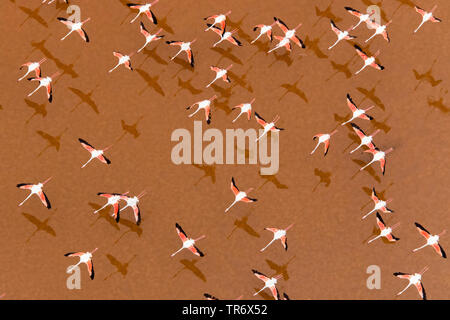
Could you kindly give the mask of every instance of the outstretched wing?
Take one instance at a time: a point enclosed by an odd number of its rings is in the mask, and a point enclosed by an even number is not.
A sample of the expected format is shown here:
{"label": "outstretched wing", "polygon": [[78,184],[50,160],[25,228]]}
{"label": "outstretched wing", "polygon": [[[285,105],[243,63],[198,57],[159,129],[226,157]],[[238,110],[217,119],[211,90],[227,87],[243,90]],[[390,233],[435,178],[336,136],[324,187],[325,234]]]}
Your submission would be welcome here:
{"label": "outstretched wing", "polygon": [[231,184],[231,189],[235,196],[236,195],[239,193],[239,189],[237,187],[235,183],[234,177],[232,177]]}

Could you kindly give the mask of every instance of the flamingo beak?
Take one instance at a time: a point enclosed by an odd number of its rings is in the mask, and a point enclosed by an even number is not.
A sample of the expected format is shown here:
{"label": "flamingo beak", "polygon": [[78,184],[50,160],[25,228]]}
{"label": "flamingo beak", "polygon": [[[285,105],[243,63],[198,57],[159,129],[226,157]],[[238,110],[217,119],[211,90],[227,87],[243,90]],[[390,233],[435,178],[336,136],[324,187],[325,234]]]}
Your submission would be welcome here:
{"label": "flamingo beak", "polygon": [[294,223],[290,225],[284,230],[286,231],[290,229],[294,224]]}
{"label": "flamingo beak", "polygon": [[141,192],[137,197],[140,198],[144,196],[147,192],[145,190]]}
{"label": "flamingo beak", "polygon": [[424,268],[420,273],[422,275],[427,271],[429,270],[429,267],[427,266],[425,267]]}
{"label": "flamingo beak", "polygon": [[42,183],[44,185],[52,179],[52,177],[50,177]]}

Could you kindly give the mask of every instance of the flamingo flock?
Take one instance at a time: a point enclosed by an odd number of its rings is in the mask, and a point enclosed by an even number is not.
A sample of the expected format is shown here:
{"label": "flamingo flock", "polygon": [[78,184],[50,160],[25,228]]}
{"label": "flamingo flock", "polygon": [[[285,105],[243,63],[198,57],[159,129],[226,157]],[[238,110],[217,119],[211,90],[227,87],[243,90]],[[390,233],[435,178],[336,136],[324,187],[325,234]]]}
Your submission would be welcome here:
{"label": "flamingo flock", "polygon": [[[345,11],[359,19],[356,23],[342,30],[330,19],[331,29],[338,38],[328,49],[340,50],[343,45],[335,46],[342,41],[350,41],[358,56],[362,59],[363,65],[355,72],[356,76],[368,67],[381,71],[386,68],[377,61],[380,49],[373,54],[352,41],[358,38],[350,33],[363,23],[370,27],[374,32],[365,42],[376,41],[378,34],[387,42],[391,41],[387,31],[392,19],[384,24],[379,24],[373,20],[374,11],[366,13],[350,7],[344,7]],[[373,158],[358,170],[362,171],[378,161],[383,176],[386,171],[386,157],[393,151],[395,147],[383,148],[375,146],[374,138],[381,130],[377,130],[368,135],[354,122],[372,121],[375,117],[367,113],[377,106],[371,105],[362,110],[353,100],[348,92],[345,101],[352,114],[340,126],[347,126],[359,139],[360,143],[349,154],[364,148],[363,154],[370,153]],[[254,32],[258,31],[257,36],[249,44],[251,45],[266,38],[271,42],[274,38],[277,42],[266,54],[284,47],[288,52],[292,51],[292,43],[305,50],[306,44],[299,36],[300,22],[292,30],[279,17],[274,17],[272,24],[258,24],[253,27]],[[239,28],[230,29],[227,20],[233,11],[229,10],[224,13],[214,14],[203,19],[206,24],[205,35],[209,35],[208,31],[212,31],[220,38],[211,44],[212,48],[230,46],[235,50],[245,45],[239,36]],[[132,196],[127,193],[96,193],[100,197],[106,199],[106,203],[94,211],[94,215],[111,206],[113,219],[119,223],[121,212],[128,208],[132,210],[136,225],[141,225],[141,211],[139,205],[141,198],[147,193],[143,190],[140,194]],[[372,187],[371,198],[374,204],[373,209],[363,215],[362,220],[375,215],[379,234],[367,242],[371,243],[382,237],[393,243],[401,240],[392,233],[400,224],[389,225],[385,223],[380,213],[390,215],[395,212],[386,206],[391,203],[392,199],[383,200]],[[113,55],[117,60],[117,64],[107,72],[111,73],[122,66],[133,72],[131,58],[140,53],[148,46],[166,37],[162,32],[164,28],[153,30],[147,29],[142,21],[139,22],[139,32],[145,39],[145,43],[133,52],[126,55],[114,50]],[[270,134],[277,134],[285,128],[275,126],[281,117],[277,114],[271,122],[266,121],[253,108],[256,98],[235,106],[231,110],[239,110],[239,114],[229,122],[234,123],[244,114],[249,122],[253,113],[256,121],[255,126],[260,125],[262,130],[256,141]],[[37,62],[26,62],[19,69],[26,69],[26,73],[16,81],[24,80],[30,73],[35,75],[27,80],[40,82],[38,87],[28,95],[30,97],[42,87],[46,89],[48,102],[53,102],[53,83],[59,72],[43,77],[41,70],[46,57]],[[175,230],[182,243],[181,247],[169,256],[173,257],[178,254],[191,254],[202,258],[206,255],[197,247],[199,241],[207,237],[202,235],[194,239],[189,237],[179,224],[175,222]],[[232,209],[237,211],[239,206],[256,206],[257,199],[249,196],[253,188],[241,191],[237,186],[233,176],[230,185],[234,198],[224,212],[228,213]],[[256,296],[267,288],[275,300],[290,300],[286,293],[281,297],[276,286],[283,275],[279,274],[268,276],[252,268],[254,276],[264,282],[264,286],[252,295]],[[446,231],[433,235],[416,221],[415,226],[426,243],[411,251],[416,252],[430,245],[440,257],[446,258],[446,254],[440,243],[440,238]],[[42,204],[48,209],[52,208],[43,189],[52,177],[41,183],[18,183],[17,188],[30,191],[28,195],[19,205],[20,207],[34,195],[38,196]],[[111,146],[101,149],[97,149],[80,137],[78,141],[84,149],[90,153],[90,157],[80,168],[84,168],[93,161],[89,167],[96,165],[94,159],[107,166],[112,163],[104,154]],[[171,62],[184,52],[191,68],[195,67],[192,45],[200,38],[200,31],[199,36],[189,41],[167,40],[166,45],[178,47],[178,51],[170,58]],[[127,3],[128,8],[138,13],[129,23],[133,23],[143,15],[153,24],[157,26],[158,20],[152,10],[160,0],[145,4]],[[414,284],[421,298],[426,299],[426,294],[422,282],[422,276],[429,268],[425,267],[421,272],[409,274],[395,271],[394,276],[410,281],[398,296]],[[90,39],[84,28],[90,18],[79,23],[62,17],[56,18],[70,30],[61,40],[62,42],[74,32],[79,35],[84,42],[89,43]],[[211,65],[209,69],[215,73],[214,79],[206,85],[206,89],[212,86],[226,85],[232,82],[228,72],[234,64],[226,66]],[[272,232],[273,238],[259,252],[265,252],[275,241],[280,240],[284,252],[288,250],[287,233],[295,224],[291,224],[284,228],[267,227],[263,230]],[[70,272],[80,264],[86,264],[90,279],[94,280],[93,254],[98,250],[96,248],[90,252],[71,252],[64,255],[68,257],[79,257],[78,263],[68,268]],[[210,125],[213,103],[218,97],[214,95],[207,99],[201,100],[185,108],[189,110],[197,106],[196,110],[188,115],[189,119],[203,109],[206,123]],[[325,157],[328,153],[332,139],[339,139],[338,130],[334,129],[312,136],[318,142],[312,151],[311,156],[323,144]],[[413,32],[417,32],[425,22],[441,22],[434,14],[435,6],[428,12],[416,6],[415,10],[423,17],[421,23]],[[217,300],[215,296],[204,294],[206,299]],[[185,249],[191,252],[180,253]],[[123,68],[115,72],[124,72]],[[281,30],[281,35],[274,34]],[[126,204],[121,208],[122,203]]]}

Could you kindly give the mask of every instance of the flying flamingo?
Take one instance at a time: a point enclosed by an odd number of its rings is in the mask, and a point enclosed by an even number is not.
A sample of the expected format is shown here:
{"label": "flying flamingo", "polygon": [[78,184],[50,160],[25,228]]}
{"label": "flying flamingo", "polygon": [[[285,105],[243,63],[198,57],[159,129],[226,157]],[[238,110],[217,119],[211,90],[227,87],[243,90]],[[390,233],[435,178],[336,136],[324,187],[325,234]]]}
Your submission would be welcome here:
{"label": "flying flamingo", "polygon": [[20,71],[21,70],[25,67],[27,67],[27,71],[25,75],[22,77],[17,80],[19,81],[23,80],[26,76],[32,72],[35,72],[35,76],[37,77],[41,77],[41,68],[40,66],[48,59],[44,58],[37,62],[28,62],[24,64],[20,67]]}
{"label": "flying flamingo", "polygon": [[113,212],[112,216],[113,216],[116,222],[119,222],[120,217],[119,212],[119,202],[122,198],[125,195],[129,193],[127,192],[122,194],[116,193],[97,193],[97,195],[103,197],[107,198],[107,203],[102,207],[94,211],[94,215],[95,214],[102,210],[110,204],[113,208]]}
{"label": "flying flamingo", "polygon": [[409,284],[401,291],[396,295],[400,295],[405,291],[412,285],[415,285],[419,293],[419,294],[423,300],[426,300],[426,293],[424,288],[422,284],[422,277],[425,272],[429,269],[427,265],[420,273],[410,274],[399,272],[395,272],[394,275],[395,276],[400,278],[409,280]]}
{"label": "flying flamingo", "polygon": [[287,239],[286,234],[289,229],[294,225],[292,224],[287,227],[288,228],[283,229],[271,228],[265,228],[265,230],[271,231],[274,235],[272,240],[263,248],[260,251],[262,252],[273,243],[273,242],[277,240],[281,240],[281,243],[286,251],[287,251],[288,247],[287,243]]}
{"label": "flying flamingo", "polygon": [[41,183],[33,184],[25,183],[17,184],[17,188],[23,189],[30,190],[30,193],[25,200],[24,200],[18,205],[21,206],[34,194],[36,194],[40,199],[43,204],[47,209],[51,209],[51,205],[46,195],[42,190],[44,186],[47,182],[51,180],[52,177],[48,178],[48,179]]}
{"label": "flying flamingo", "polygon": [[157,24],[157,20],[150,8],[156,4],[159,0],[156,0],[151,3],[142,4],[138,4],[128,3],[127,6],[132,9],[136,9],[139,10],[138,14],[129,22],[132,23],[143,13],[145,13],[145,14],[152,23]]}
{"label": "flying flamingo", "polygon": [[275,22],[270,25],[259,24],[255,26],[254,25],[253,31],[255,31],[258,29],[260,29],[260,33],[259,34],[255,39],[251,41],[251,45],[252,44],[258,40],[259,38],[265,34],[266,34],[270,41],[272,42],[273,38],[272,33],[272,27],[277,23]]}
{"label": "flying flamingo", "polygon": [[321,143],[324,143],[324,156],[326,156],[328,152],[330,144],[330,139],[336,132],[337,134],[337,130],[334,130],[332,133],[328,134],[318,134],[313,137],[313,141],[314,140],[318,139],[318,142],[316,146],[312,152],[310,153],[313,154]]}
{"label": "flying flamingo", "polygon": [[279,293],[276,287],[277,280],[281,278],[283,276],[281,275],[276,276],[270,278],[256,270],[252,269],[253,274],[259,279],[263,281],[264,281],[265,284],[263,288],[254,294],[254,296],[255,296],[265,289],[269,288],[275,300],[279,300]]}
{"label": "flying flamingo", "polygon": [[130,197],[126,195],[121,196],[121,200],[123,200],[127,202],[126,206],[120,209],[119,212],[123,211],[124,210],[130,206],[133,210],[136,223],[138,226],[141,222],[140,208],[138,207],[139,199],[145,195],[146,194],[145,190],[138,195],[133,197]]}
{"label": "flying flamingo", "polygon": [[217,98],[216,94],[209,99],[203,100],[195,103],[191,105],[186,108],[188,110],[192,108],[196,105],[198,105],[198,106],[197,110],[189,115],[189,117],[191,117],[196,114],[199,110],[204,109],[205,111],[205,116],[207,124],[210,124],[211,120],[211,102],[215,100]]}
{"label": "flying flamingo", "polygon": [[119,60],[116,66],[110,70],[109,69],[109,73],[110,73],[123,64],[126,68],[132,71],[133,71],[133,69],[131,65],[131,57],[135,54],[133,53],[132,53],[128,55],[124,55],[118,52],[113,52],[113,54],[116,58],[120,59]]}
{"label": "flying flamingo", "polygon": [[367,136],[362,129],[352,122],[351,125],[353,129],[358,136],[360,138],[361,142],[357,147],[350,152],[351,153],[352,153],[357,150],[362,146],[364,145],[368,147],[370,149],[375,149],[375,145],[373,142],[373,137],[381,131],[378,129],[372,134],[373,135]]}
{"label": "flying flamingo", "polygon": [[422,21],[419,26],[415,29],[414,33],[416,33],[421,27],[424,23],[428,21],[435,22],[441,22],[442,20],[438,18],[433,16],[433,13],[434,11],[437,7],[437,5],[435,5],[430,12],[426,12],[426,11],[416,6],[415,7],[416,12],[418,12],[422,17]]}
{"label": "flying flamingo", "polygon": [[58,76],[61,73],[57,72],[56,73],[49,77],[32,77],[27,79],[27,80],[32,81],[39,81],[39,86],[32,92],[27,96],[29,97],[32,95],[42,87],[46,87],[48,100],[51,103],[53,100],[52,90],[52,86],[51,84],[54,78]]}
{"label": "flying flamingo", "polygon": [[83,168],[90,162],[94,159],[96,158],[102,162],[106,164],[110,164],[112,162],[102,154],[112,146],[107,147],[102,150],[95,149],[94,147],[84,140],[80,138],[79,137],[79,141],[83,147],[84,148],[91,153],[91,156],[89,160],[84,164],[83,164],[81,168]]}
{"label": "flying flamingo", "polygon": [[380,229],[380,234],[374,238],[368,241],[368,243],[370,243],[377,239],[381,237],[384,237],[388,239],[388,241],[393,242],[400,240],[399,238],[395,237],[392,233],[392,231],[400,224],[398,223],[396,224],[391,227],[386,227],[386,225],[381,217],[381,215],[377,212],[376,216],[378,228]]}
{"label": "flying flamingo", "polygon": [[185,51],[187,55],[188,59],[189,62],[192,67],[194,67],[194,59],[192,51],[190,46],[197,40],[195,39],[190,42],[172,41],[166,41],[167,44],[172,45],[180,46],[180,49],[176,55],[171,58],[171,60],[175,59],[182,51]]}
{"label": "flying flamingo", "polygon": [[342,31],[337,27],[333,21],[334,20],[330,20],[331,24],[331,28],[333,32],[335,32],[338,38],[334,44],[327,49],[330,50],[342,40],[349,40],[354,39],[357,37],[355,36],[349,35],[349,31],[352,30],[353,30],[351,26],[348,30]]}
{"label": "flying flamingo", "polygon": [[140,23],[140,31],[142,35],[146,38],[146,41],[144,45],[137,51],[138,53],[144,49],[150,42],[162,39],[164,36],[165,35],[159,36],[158,35],[162,30],[162,28],[161,28],[154,34],[150,34],[146,29],[143,23],[141,21]]}
{"label": "flying flamingo", "polygon": [[359,22],[351,29],[353,30],[357,27],[363,22],[369,23],[368,22],[370,21],[370,17],[374,14],[375,14],[375,10],[372,10],[371,13],[363,14],[357,10],[354,9],[350,7],[345,7],[346,10],[351,14],[359,18]]}
{"label": "flying flamingo", "polygon": [[231,10],[224,14],[213,15],[205,18],[204,19],[205,21],[209,20],[214,19],[214,22],[211,24],[207,24],[208,26],[208,28],[204,30],[207,31],[217,24],[220,24],[220,29],[224,30],[226,26],[226,17],[231,14],[232,11]]}
{"label": "flying flamingo", "polygon": [[344,125],[352,121],[357,118],[360,118],[366,120],[373,120],[373,117],[365,113],[375,107],[373,106],[372,106],[364,110],[358,108],[351,98],[351,97],[347,92],[347,104],[350,109],[352,112],[352,118],[340,125]]}
{"label": "flying flamingo", "polygon": [[379,198],[376,193],[375,188],[373,188],[372,191],[371,197],[374,203],[375,204],[373,209],[368,213],[364,216],[361,218],[364,219],[372,213],[376,211],[380,210],[384,213],[393,213],[394,211],[386,207],[387,203],[391,202],[394,199],[389,199],[385,201],[380,199]]}
{"label": "flying flamingo", "polygon": [[76,31],[85,42],[89,42],[89,38],[87,34],[83,28],[82,29],[83,24],[84,24],[90,20],[90,18],[89,18],[82,22],[73,22],[65,18],[60,17],[56,18],[62,23],[66,25],[70,30],[68,34],[62,38],[61,37],[61,41],[62,41],[69,36],[72,32]]}
{"label": "flying flamingo", "polygon": [[388,150],[384,151],[382,151],[377,148],[373,149],[371,149],[364,151],[370,153],[373,155],[373,159],[367,164],[360,169],[360,171],[364,170],[365,168],[369,166],[374,162],[379,161],[383,176],[385,172],[386,159],[385,158],[386,154],[391,153],[389,152],[393,151],[393,148],[389,148]]}
{"label": "flying flamingo", "polygon": [[235,182],[234,177],[232,177],[231,184],[231,190],[233,193],[235,197],[235,199],[231,205],[226,209],[225,208],[225,213],[238,202],[242,201],[248,203],[255,202],[258,200],[256,199],[248,197],[248,195],[246,195],[254,189],[252,188],[251,188],[244,192],[239,190],[236,185]]}
{"label": "flying flamingo", "polygon": [[289,38],[285,37],[278,36],[274,36],[276,40],[278,40],[279,41],[277,45],[268,51],[268,53],[269,53],[280,48],[285,47],[287,51],[291,52],[291,46]]}
{"label": "flying flamingo", "polygon": [[354,46],[359,56],[363,59],[364,63],[363,67],[354,74],[358,74],[359,73],[368,66],[370,66],[374,68],[379,70],[383,70],[385,68],[381,65],[376,63],[375,60],[376,56],[378,56],[380,52],[379,49],[373,56],[369,57],[367,55],[359,46],[355,44]]}
{"label": "flying flamingo", "polygon": [[302,40],[296,35],[296,31],[302,24],[303,23],[299,23],[294,29],[289,29],[285,23],[280,19],[274,17],[274,19],[276,23],[284,33],[284,37],[292,41],[298,46],[302,48],[306,48]]}
{"label": "flying flamingo", "polygon": [[216,75],[214,79],[206,86],[207,88],[211,86],[214,82],[220,78],[222,78],[222,80],[228,83],[230,83],[231,82],[227,74],[228,70],[233,66],[232,64],[227,67],[228,68],[223,69],[215,66],[210,66],[210,69],[215,72],[216,72]]}
{"label": "flying flamingo", "polygon": [[391,20],[384,25],[380,25],[377,23],[373,21],[371,21],[368,23],[375,31],[373,35],[366,40],[365,41],[366,43],[372,39],[374,37],[381,34],[386,41],[389,42],[390,42],[390,40],[388,34],[386,30],[387,26],[393,21]]}
{"label": "flying flamingo", "polygon": [[194,254],[198,256],[203,257],[204,255],[195,245],[196,242],[206,237],[207,236],[203,235],[199,238],[195,239],[188,238],[186,234],[178,223],[175,224],[176,230],[179,236],[183,243],[182,247],[171,255],[171,257],[175,256],[176,254],[184,249],[188,249]]}
{"label": "flying flamingo", "polygon": [[280,118],[277,114],[272,121],[273,122],[268,123],[257,113],[255,111],[255,117],[257,122],[262,126],[264,130],[263,133],[254,141],[258,141],[259,140],[270,131],[274,132],[278,132],[285,129],[277,127],[276,128],[275,124]]}
{"label": "flying flamingo", "polygon": [[439,243],[440,236],[444,235],[446,232],[446,230],[442,231],[440,234],[436,235],[430,235],[432,234],[423,227],[423,226],[416,222],[415,225],[417,228],[420,234],[425,238],[427,242],[422,246],[413,250],[413,252],[415,252],[427,246],[432,246],[434,249],[441,257],[446,258],[446,254],[445,252]]}
{"label": "flying flamingo", "polygon": [[231,31],[226,31],[226,28],[222,29],[218,28],[219,27],[214,27],[209,24],[207,25],[212,28],[213,31],[217,33],[220,37],[220,39],[215,43],[214,43],[213,47],[215,47],[222,42],[226,40],[233,44],[234,45],[238,46],[242,46],[241,42],[232,35],[236,32],[237,32],[237,29],[235,29]]}
{"label": "flying flamingo", "polygon": [[254,97],[250,102],[240,104],[232,108],[232,110],[239,109],[240,109],[240,113],[239,114],[232,122],[234,123],[242,114],[247,113],[247,117],[249,121],[250,120],[252,111],[252,104],[254,103],[255,99]]}
{"label": "flying flamingo", "polygon": [[79,257],[79,262],[75,265],[71,267],[67,271],[70,272],[76,267],[82,263],[85,263],[87,267],[89,274],[90,277],[93,281],[95,275],[94,270],[92,259],[92,255],[96,252],[98,248],[96,248],[91,252],[77,252],[67,253],[63,256],[70,257]]}

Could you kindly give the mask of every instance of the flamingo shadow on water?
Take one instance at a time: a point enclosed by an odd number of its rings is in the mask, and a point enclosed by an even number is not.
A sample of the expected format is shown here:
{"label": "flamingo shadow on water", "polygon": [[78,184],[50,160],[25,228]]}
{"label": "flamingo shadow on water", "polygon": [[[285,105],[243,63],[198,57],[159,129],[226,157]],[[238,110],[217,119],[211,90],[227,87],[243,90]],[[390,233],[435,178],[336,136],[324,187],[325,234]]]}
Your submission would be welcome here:
{"label": "flamingo shadow on water", "polygon": [[145,81],[147,86],[142,90],[139,93],[139,95],[143,95],[141,94],[148,88],[152,88],[154,91],[162,96],[166,96],[162,88],[158,83],[159,77],[161,76],[157,75],[153,77],[150,74],[145,71],[141,69],[135,69],[135,70],[141,78]]}
{"label": "flamingo shadow on water", "polygon": [[296,256],[293,256],[285,263],[281,265],[279,265],[272,261],[268,259],[265,260],[268,265],[270,269],[274,270],[275,273],[271,276],[273,277],[277,275],[282,275],[283,279],[287,281],[289,279],[289,275],[287,269],[288,266],[295,257]]}
{"label": "flamingo shadow on water", "polygon": [[204,282],[208,282],[205,276],[201,270],[195,265],[199,260],[200,259],[194,259],[190,260],[186,259],[182,259],[179,261],[183,266],[183,268],[182,268],[174,274],[172,278],[174,279],[184,270],[188,270],[192,272],[193,274]]}
{"label": "flamingo shadow on water", "polygon": [[197,95],[202,93],[204,91],[202,90],[197,88],[192,85],[192,83],[191,83],[194,78],[195,77],[192,77],[186,80],[183,80],[179,77],[177,77],[178,81],[178,90],[175,92],[174,96],[175,96],[180,92],[183,90],[185,90],[189,92],[193,95]]}
{"label": "flamingo shadow on water", "polygon": [[24,99],[24,100],[28,107],[34,109],[34,113],[32,114],[30,118],[27,119],[25,123],[28,124],[31,120],[31,119],[37,115],[41,115],[44,119],[47,115],[47,111],[46,108],[47,104],[39,104],[27,99]]}
{"label": "flamingo shadow on water", "polygon": [[36,131],[36,133],[48,142],[47,146],[42,150],[40,152],[36,157],[40,157],[44,152],[50,148],[54,147],[56,151],[59,152],[61,144],[60,140],[61,140],[62,135],[67,131],[66,127],[65,130],[57,136],[53,136],[43,131],[39,130]]}
{"label": "flamingo shadow on water", "polygon": [[138,225],[133,221],[121,218],[118,223],[119,224],[124,226],[128,228],[129,229],[119,236],[119,237],[114,243],[114,245],[118,243],[126,234],[131,233],[131,232],[136,234],[140,238],[143,233],[142,224],[144,221],[143,217],[140,225]]}
{"label": "flamingo shadow on water", "polygon": [[106,280],[113,276],[114,274],[119,273],[125,278],[128,273],[128,267],[131,262],[137,257],[137,254],[133,255],[131,259],[124,263],[122,263],[116,258],[110,254],[105,255],[109,261],[116,269],[116,271],[114,271],[105,277],[104,280]]}
{"label": "flamingo shadow on water", "polygon": [[54,230],[48,223],[55,211],[55,209],[49,216],[48,218],[42,221],[30,214],[23,212],[22,213],[23,216],[31,223],[36,227],[35,231],[29,236],[25,243],[28,243],[31,239],[37,232],[42,231],[54,237],[56,237],[56,233]]}
{"label": "flamingo shadow on water", "polygon": [[379,183],[381,183],[381,179],[380,178],[375,172],[374,168],[373,168],[370,166],[366,168],[362,171],[359,169],[365,165],[366,165],[366,162],[356,159],[352,159],[353,162],[357,164],[360,168],[359,167],[358,170],[351,178],[352,181],[358,174],[359,173],[365,171]]}
{"label": "flamingo shadow on water", "polygon": [[[109,207],[105,207],[105,208],[97,212],[96,216],[97,216],[93,223],[92,222],[91,227],[95,225],[94,224],[101,219],[103,219],[107,221],[111,226],[118,230],[120,230],[120,228],[110,212],[110,208]],[[101,205],[94,203],[89,202],[88,204],[92,209],[97,210],[101,208]]]}
{"label": "flamingo shadow on water", "polygon": [[192,164],[192,166],[204,172],[204,175],[199,178],[194,184],[194,186],[197,186],[199,182],[205,178],[210,177],[211,179],[211,181],[214,185],[216,182],[216,167],[213,165],[204,165]]}
{"label": "flamingo shadow on water", "polygon": [[444,103],[444,97],[442,96],[438,99],[436,99],[430,96],[427,97],[427,105],[433,109],[430,111],[438,110],[442,112],[442,113],[446,113],[450,112],[450,107],[446,106]]}
{"label": "flamingo shadow on water", "polygon": [[96,114],[99,114],[99,110],[97,105],[93,99],[92,100],[92,95],[95,89],[99,87],[98,83],[93,90],[92,88],[88,93],[86,93],[76,88],[70,87],[68,89],[77,96],[80,100],[80,102],[74,106],[74,108],[70,112],[74,112],[79,106],[83,104],[83,103],[88,105]]}
{"label": "flamingo shadow on water", "polygon": [[435,64],[437,60],[435,59],[432,64],[430,68],[425,72],[424,73],[420,73],[415,69],[412,70],[416,79],[418,82],[414,89],[414,91],[416,91],[421,83],[425,81],[429,83],[432,87],[436,87],[438,85],[442,82],[442,79],[436,80],[432,73],[433,71],[434,64]]}
{"label": "flamingo shadow on water", "polygon": [[156,46],[151,49],[149,49],[146,47],[144,48],[142,52],[146,55],[146,57],[143,63],[145,63],[147,59],[151,59],[153,60],[157,63],[163,65],[168,65],[168,62],[166,61],[160,56],[156,53],[158,46]]}
{"label": "flamingo shadow on water", "polygon": [[31,9],[26,7],[20,6],[18,7],[21,11],[27,15],[27,18],[18,26],[21,27],[30,19],[34,20],[35,21],[41,25],[46,28],[48,28],[48,25],[44,18],[41,18],[43,17],[39,15],[39,12],[41,7],[40,5],[34,9]]}
{"label": "flamingo shadow on water", "polygon": [[253,228],[248,224],[248,220],[250,215],[251,215],[253,208],[252,208],[248,214],[240,219],[238,217],[234,222],[234,227],[231,231],[227,237],[227,239],[230,239],[231,237],[237,229],[240,229],[244,231],[248,234],[253,237],[259,238],[260,234]]}
{"label": "flamingo shadow on water", "polygon": [[245,74],[241,76],[239,76],[232,71],[228,71],[228,73],[232,79],[233,79],[235,84],[250,92],[251,93],[253,93],[253,90],[252,85],[245,81],[246,77],[247,79],[248,72],[249,72],[251,68],[249,68]]}
{"label": "flamingo shadow on water", "polygon": [[325,187],[329,187],[329,186],[331,183],[331,176],[332,176],[331,172],[321,171],[320,169],[316,168],[314,170],[314,175],[320,178],[319,182],[314,186],[312,192],[315,192],[317,188],[320,184],[324,184]]}
{"label": "flamingo shadow on water", "polygon": [[258,190],[262,188],[265,185],[270,182],[271,183],[278,189],[288,189],[288,186],[280,182],[276,176],[274,175],[260,175],[260,177],[266,181],[261,184],[257,189]]}
{"label": "flamingo shadow on water", "polygon": [[140,116],[136,122],[132,124],[128,124],[123,120],[121,120],[121,125],[123,132],[121,136],[116,140],[116,143],[122,140],[127,134],[131,135],[134,139],[137,139],[140,135],[141,134],[137,127],[139,123],[144,117],[142,116]]}
{"label": "flamingo shadow on water", "polygon": [[285,83],[280,86],[281,87],[285,89],[285,91],[280,97],[278,101],[280,101],[289,93],[291,93],[297,96],[303,100],[307,103],[308,103],[308,99],[304,91],[303,91],[299,88],[297,86],[302,77],[299,79],[294,83],[293,84]]}
{"label": "flamingo shadow on water", "polygon": [[315,6],[315,14],[318,18],[313,25],[313,27],[317,25],[317,24],[320,20],[325,18],[328,22],[328,20],[332,20],[337,23],[341,21],[342,19],[334,14],[331,9],[332,3],[332,1],[325,9],[321,10],[319,7]]}
{"label": "flamingo shadow on water", "polygon": [[280,62],[284,62],[288,67],[292,65],[293,61],[291,56],[291,52],[287,51],[283,52],[285,53],[279,54],[273,51],[273,55],[275,58],[271,64],[269,64],[269,68],[273,66],[275,63]]}
{"label": "flamingo shadow on water", "polygon": [[220,57],[217,63],[218,64],[225,58],[231,61],[235,64],[243,65],[243,62],[236,56],[232,53],[232,48],[228,47],[227,49],[224,49],[220,47],[213,47],[209,49],[219,54],[221,56]]}
{"label": "flamingo shadow on water", "polygon": [[312,51],[316,56],[317,58],[322,59],[327,59],[328,57],[328,55],[327,55],[320,49],[319,44],[321,37],[326,33],[324,32],[323,34],[316,38],[310,39],[309,36],[306,36],[304,42],[307,50],[312,50]]}
{"label": "flamingo shadow on water", "polygon": [[381,82],[379,81],[378,81],[373,88],[369,90],[361,87],[357,87],[356,90],[360,92],[360,93],[364,95],[364,97],[361,101],[360,103],[361,103],[367,99],[371,101],[376,105],[380,107],[384,112],[385,110],[385,106],[382,102],[380,98],[375,94],[377,85]]}

